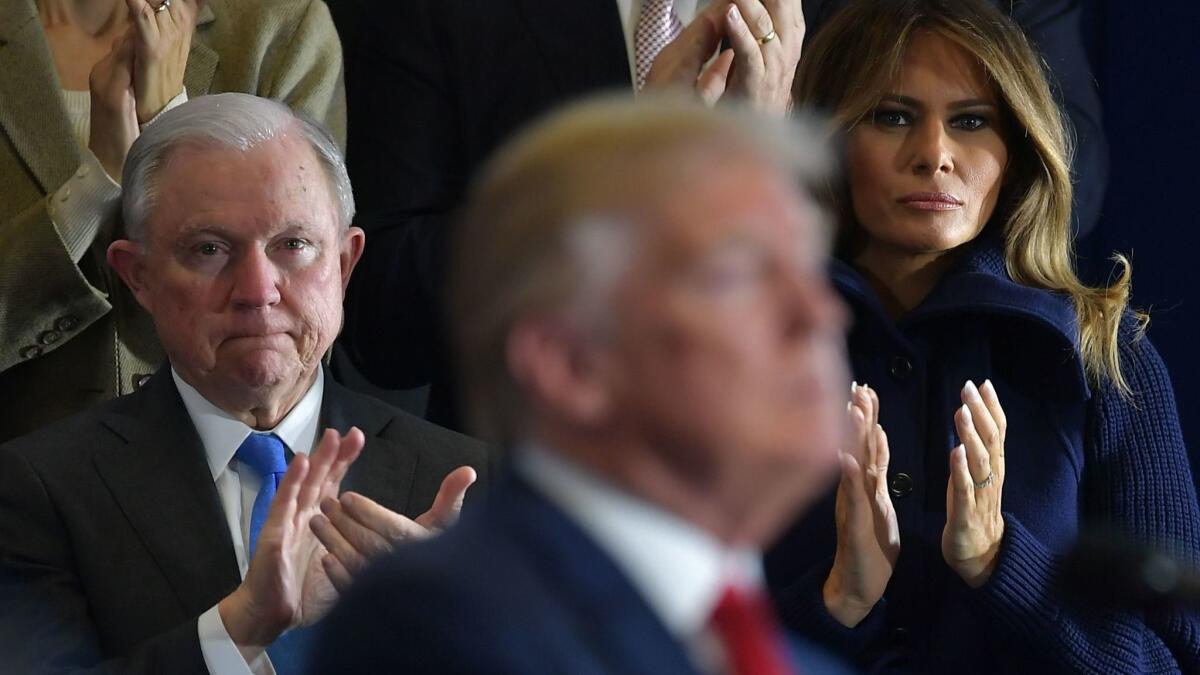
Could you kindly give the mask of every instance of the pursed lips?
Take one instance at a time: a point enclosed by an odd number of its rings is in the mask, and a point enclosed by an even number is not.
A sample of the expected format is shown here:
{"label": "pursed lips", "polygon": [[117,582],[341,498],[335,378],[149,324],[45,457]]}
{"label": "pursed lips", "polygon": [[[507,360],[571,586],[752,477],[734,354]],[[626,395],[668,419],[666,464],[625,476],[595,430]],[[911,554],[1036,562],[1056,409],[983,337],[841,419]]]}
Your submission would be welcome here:
{"label": "pursed lips", "polygon": [[963,207],[963,202],[952,194],[941,192],[921,192],[906,195],[896,200],[899,204],[914,209],[926,211],[940,211],[955,210]]}

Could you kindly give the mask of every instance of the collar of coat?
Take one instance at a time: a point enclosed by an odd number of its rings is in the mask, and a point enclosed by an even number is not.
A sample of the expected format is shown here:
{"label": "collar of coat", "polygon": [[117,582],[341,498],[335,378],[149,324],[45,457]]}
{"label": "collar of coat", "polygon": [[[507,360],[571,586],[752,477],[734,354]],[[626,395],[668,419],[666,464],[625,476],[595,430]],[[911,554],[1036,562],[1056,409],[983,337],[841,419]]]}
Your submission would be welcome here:
{"label": "collar of coat", "polygon": [[872,288],[859,272],[843,260],[835,259],[831,266],[831,280],[842,295],[853,307],[860,322],[866,319],[879,324],[876,328],[892,332],[902,332],[907,328],[927,321],[952,317],[968,320],[972,318],[1008,317],[1020,321],[1031,330],[1042,332],[1071,353],[1074,373],[1085,397],[1091,393],[1081,354],[1077,315],[1072,300],[1064,293],[1031,287],[1015,282],[1007,271],[1002,243],[997,235],[986,233],[971,244],[958,264],[950,270],[923,302],[896,323],[889,319]]}

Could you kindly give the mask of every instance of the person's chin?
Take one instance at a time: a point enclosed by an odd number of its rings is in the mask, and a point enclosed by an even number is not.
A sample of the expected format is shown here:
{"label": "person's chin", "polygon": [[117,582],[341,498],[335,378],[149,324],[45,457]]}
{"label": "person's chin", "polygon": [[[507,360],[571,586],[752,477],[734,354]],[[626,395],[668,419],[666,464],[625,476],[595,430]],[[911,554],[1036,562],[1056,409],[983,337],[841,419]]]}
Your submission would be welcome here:
{"label": "person's chin", "polygon": [[295,379],[298,375],[298,361],[278,352],[270,350],[255,350],[239,356],[233,374],[242,385],[255,390],[274,387]]}

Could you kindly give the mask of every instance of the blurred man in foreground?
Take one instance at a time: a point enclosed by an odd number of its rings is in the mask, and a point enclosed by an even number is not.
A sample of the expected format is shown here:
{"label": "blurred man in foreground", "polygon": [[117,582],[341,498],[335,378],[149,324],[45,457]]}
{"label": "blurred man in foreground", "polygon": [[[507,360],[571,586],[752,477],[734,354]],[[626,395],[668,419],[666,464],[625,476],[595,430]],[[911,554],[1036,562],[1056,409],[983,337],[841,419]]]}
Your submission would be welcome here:
{"label": "blurred man in foreground", "polygon": [[597,101],[570,108],[518,140],[492,162],[474,196],[458,243],[453,316],[475,424],[513,448],[511,471],[484,510],[445,536],[386,561],[331,617],[314,672],[729,673],[839,672],[819,654],[803,649],[798,662],[763,599],[760,550],[827,484],[835,465],[845,406],[844,311],[826,281],[827,234],[801,183],[816,178],[825,162],[822,148],[783,123],[647,96],[637,102]]}
{"label": "blurred man in foreground", "polygon": [[[125,165],[123,207],[129,238],[111,243],[107,258],[153,320],[170,363],[134,393],[7,444],[0,449],[0,634],[2,672],[210,673],[298,673],[309,641],[303,628],[321,618],[369,557],[391,548],[392,542],[449,523],[473,480],[486,461],[481,444],[341,388],[323,373],[321,362],[341,325],[343,291],[363,247],[363,232],[349,225],[355,210],[341,154],[327,131],[294,116],[285,105],[241,93],[196,98],[164,115],[135,141]],[[340,494],[343,480],[355,493]]]}

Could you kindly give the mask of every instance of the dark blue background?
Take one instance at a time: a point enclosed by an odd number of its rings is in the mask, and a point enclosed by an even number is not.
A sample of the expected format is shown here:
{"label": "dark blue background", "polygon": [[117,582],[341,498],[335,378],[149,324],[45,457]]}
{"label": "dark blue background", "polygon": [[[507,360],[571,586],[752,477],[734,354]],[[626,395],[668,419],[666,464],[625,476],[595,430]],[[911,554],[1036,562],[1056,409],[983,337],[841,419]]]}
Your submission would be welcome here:
{"label": "dark blue background", "polygon": [[1108,185],[1101,219],[1095,233],[1080,243],[1085,267],[1093,271],[1105,268],[1098,264],[1109,251],[1117,250],[1132,256],[1135,305],[1151,311],[1150,335],[1171,371],[1185,436],[1191,453],[1194,478],[1200,468],[1200,305],[1200,218],[1197,214],[1200,203],[1200,3],[1181,0],[1145,2],[1122,0],[1093,0],[1085,4],[1083,28],[1102,101],[1105,126],[1110,152]]}

